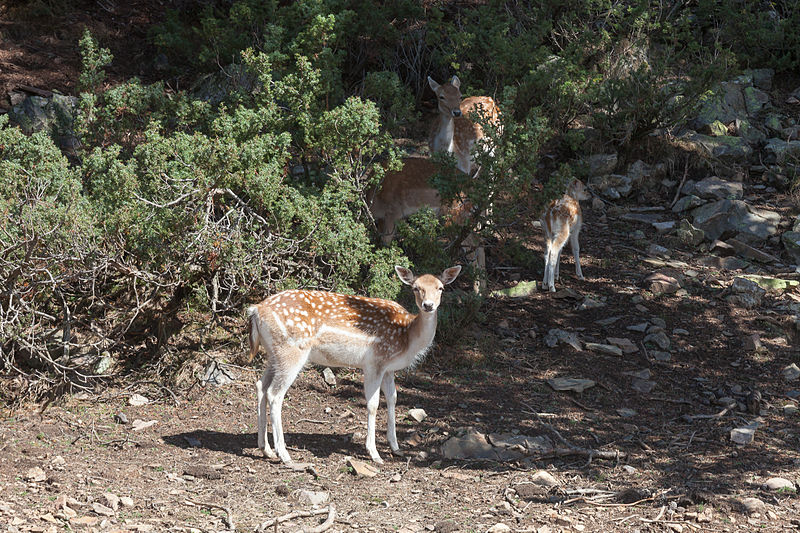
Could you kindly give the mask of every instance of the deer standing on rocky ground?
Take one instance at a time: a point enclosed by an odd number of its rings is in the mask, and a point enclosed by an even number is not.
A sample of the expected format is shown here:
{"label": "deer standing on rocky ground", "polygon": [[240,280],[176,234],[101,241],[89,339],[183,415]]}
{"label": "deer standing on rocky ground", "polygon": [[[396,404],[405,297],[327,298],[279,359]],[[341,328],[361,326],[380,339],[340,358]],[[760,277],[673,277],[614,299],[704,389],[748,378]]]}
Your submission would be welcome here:
{"label": "deer standing on rocky ground", "polygon": [[[377,451],[375,436],[376,415],[382,388],[386,400],[388,414],[387,437],[392,453],[399,453],[395,424],[395,408],[397,396],[393,372],[416,365],[431,346],[437,326],[437,314],[444,286],[455,280],[462,268],[458,265],[447,269],[439,276],[427,274],[417,277],[408,269],[396,265],[395,270],[402,282],[412,287],[419,313],[414,316],[394,301],[320,291],[290,290],[281,292],[248,309],[250,356],[251,362],[261,345],[267,353],[267,364],[262,376],[256,383],[258,406],[258,446],[269,459],[278,457],[286,464],[291,464],[292,460],[285,446],[281,414],[285,394],[307,361],[331,367],[362,368],[364,373],[364,391],[367,403],[367,427],[366,448],[374,462],[383,463]],[[270,447],[267,435],[267,402],[272,426],[275,451]]]}
{"label": "deer standing on rocky ground", "polygon": [[433,152],[449,152],[456,158],[457,168],[463,172],[471,175],[477,171],[471,152],[474,145],[485,136],[482,127],[469,118],[470,113],[482,111],[488,118],[490,123],[496,126],[499,124],[499,109],[496,103],[492,98],[487,96],[469,97],[463,99],[460,90],[460,80],[454,75],[449,82],[441,84],[428,77],[429,85],[436,95],[438,104],[438,115],[432,126],[429,141],[429,146]]}
{"label": "deer standing on rocky ground", "polygon": [[569,238],[576,266],[576,275],[578,279],[583,280],[579,254],[579,235],[582,223],[582,213],[580,205],[580,200],[587,200],[591,197],[582,181],[572,179],[565,194],[562,198],[551,201],[544,213],[541,220],[545,238],[545,261],[543,286],[551,292],[555,292],[554,280],[559,278],[559,265],[561,251]]}
{"label": "deer standing on rocky ground", "polygon": [[[398,171],[387,171],[381,184],[371,195],[369,200],[370,210],[384,244],[388,245],[394,239],[398,222],[425,207],[431,208],[435,214],[445,217],[449,222],[459,224],[468,224],[473,204],[464,199],[457,199],[444,205],[437,189],[430,184],[429,179],[443,169],[436,162],[427,157],[419,156],[403,157],[403,168]],[[471,263],[481,272],[485,271],[485,251],[478,238],[473,232],[462,242]],[[474,284],[474,291],[480,294],[486,283],[481,279]]]}

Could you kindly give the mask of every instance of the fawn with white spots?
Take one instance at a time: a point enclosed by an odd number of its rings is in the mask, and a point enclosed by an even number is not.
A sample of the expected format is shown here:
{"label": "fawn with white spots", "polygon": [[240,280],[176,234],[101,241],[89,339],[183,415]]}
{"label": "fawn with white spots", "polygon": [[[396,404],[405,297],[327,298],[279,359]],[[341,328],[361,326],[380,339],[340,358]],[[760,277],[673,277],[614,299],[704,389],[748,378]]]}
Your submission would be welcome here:
{"label": "fawn with white spots", "polygon": [[[387,438],[393,453],[399,453],[395,427],[395,408],[397,395],[394,380],[394,372],[414,365],[419,362],[432,344],[437,324],[437,314],[444,286],[455,281],[462,267],[458,265],[447,269],[439,276],[427,274],[417,277],[408,269],[396,265],[396,273],[403,283],[411,286],[420,312],[415,316],[394,301],[320,291],[290,290],[279,293],[248,309],[250,353],[251,362],[261,345],[267,353],[267,363],[263,375],[256,383],[258,403],[258,446],[268,458],[279,458],[286,464],[293,462],[285,446],[281,416],[282,402],[287,391],[307,361],[333,367],[362,368],[364,373],[364,391],[367,402],[367,427],[366,448],[374,462],[383,463],[376,449],[375,428],[381,388],[386,399],[388,413]],[[273,431],[274,453],[268,442],[266,403]]]}
{"label": "fawn with white spots", "polygon": [[551,201],[543,215],[541,221],[545,237],[545,262],[543,286],[551,292],[555,292],[554,280],[559,278],[559,265],[561,251],[569,238],[575,261],[577,278],[583,280],[579,254],[579,235],[582,223],[582,213],[580,205],[580,200],[587,200],[591,197],[584,184],[579,180],[572,180],[569,185],[565,194],[562,198]]}
{"label": "fawn with white spots", "polygon": [[490,97],[486,96],[468,97],[463,99],[460,90],[460,80],[454,75],[449,82],[441,84],[428,77],[429,85],[437,97],[439,114],[431,129],[429,145],[433,152],[444,151],[452,154],[456,158],[457,166],[463,173],[472,174],[475,170],[471,151],[474,145],[485,136],[480,124],[474,123],[469,117],[470,113],[481,109],[488,118],[491,124],[495,125],[499,124],[499,109],[495,101]]}

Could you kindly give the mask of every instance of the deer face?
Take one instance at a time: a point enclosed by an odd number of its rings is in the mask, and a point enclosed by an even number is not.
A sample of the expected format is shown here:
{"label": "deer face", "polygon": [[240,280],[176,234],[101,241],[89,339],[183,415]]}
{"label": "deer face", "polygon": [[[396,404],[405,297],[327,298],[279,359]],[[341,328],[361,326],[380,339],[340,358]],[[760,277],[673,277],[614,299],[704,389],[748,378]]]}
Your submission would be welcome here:
{"label": "deer face", "polygon": [[395,266],[395,269],[402,282],[411,286],[415,297],[416,303],[421,312],[426,313],[434,313],[439,307],[444,286],[454,281],[460,272],[462,266],[459,265],[449,268],[444,271],[441,276],[436,276],[429,274],[415,277],[411,271],[400,266]]}
{"label": "deer face", "polygon": [[460,91],[460,80],[454,75],[450,82],[439,84],[428,76],[428,81],[431,88],[437,96],[439,113],[448,114],[454,117],[461,117],[461,113],[460,106],[462,98]]}
{"label": "deer face", "polygon": [[582,181],[576,179],[571,182],[567,190],[567,194],[576,200],[581,201],[588,200],[592,197]]}

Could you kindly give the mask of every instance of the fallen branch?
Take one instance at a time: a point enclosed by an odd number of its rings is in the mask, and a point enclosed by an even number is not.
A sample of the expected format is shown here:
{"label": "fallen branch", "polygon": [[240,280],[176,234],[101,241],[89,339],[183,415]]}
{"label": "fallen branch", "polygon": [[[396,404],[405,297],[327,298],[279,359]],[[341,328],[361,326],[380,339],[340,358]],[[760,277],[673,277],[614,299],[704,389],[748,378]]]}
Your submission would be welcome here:
{"label": "fallen branch", "polygon": [[325,531],[330,528],[333,524],[336,518],[336,514],[335,505],[331,502],[328,507],[328,515],[326,519],[323,523],[316,527],[309,529],[304,530],[305,533],[321,533]]}
{"label": "fallen branch", "polygon": [[222,510],[227,514],[225,519],[227,530],[235,531],[235,527],[234,522],[232,516],[232,512],[230,508],[211,503],[205,502],[200,502],[189,499],[187,499],[185,503],[187,504],[196,506]]}
{"label": "fallen branch", "polygon": [[[331,503],[327,508],[310,510],[308,511],[295,511],[266,521],[257,526],[256,531],[259,532],[265,532],[268,528],[281,523],[298,518],[310,517],[328,513],[330,518],[331,508],[334,508],[334,518],[335,516],[335,506]],[[323,525],[329,521],[327,520]]]}
{"label": "fallen branch", "polygon": [[689,158],[687,155],[684,172],[682,179],[676,191],[673,199],[670,205],[670,209],[676,204],[679,198],[680,192],[686,180],[688,175],[689,162]]}

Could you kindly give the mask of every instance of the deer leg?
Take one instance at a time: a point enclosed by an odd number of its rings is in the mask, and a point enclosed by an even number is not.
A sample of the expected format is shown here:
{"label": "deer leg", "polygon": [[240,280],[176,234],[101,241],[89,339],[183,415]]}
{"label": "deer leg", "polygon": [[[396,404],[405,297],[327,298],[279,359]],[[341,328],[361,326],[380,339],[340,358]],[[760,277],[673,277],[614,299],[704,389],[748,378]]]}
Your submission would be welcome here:
{"label": "deer leg", "polygon": [[580,262],[580,257],[579,232],[579,228],[575,228],[570,235],[570,242],[574,258],[576,269],[576,275],[579,280],[584,280],[584,277],[582,273]]}
{"label": "deer leg", "polygon": [[376,444],[376,416],[379,405],[380,395],[380,389],[383,373],[373,369],[364,369],[364,392],[367,405],[367,415],[368,413],[367,427],[366,448],[373,461],[379,464],[383,464],[383,461],[377,451]]}
{"label": "deer leg", "polygon": [[256,383],[257,398],[258,430],[258,447],[266,457],[276,460],[277,456],[270,446],[267,437],[267,412],[266,414],[267,401],[266,392],[269,388],[273,378],[273,374],[271,361],[268,361],[267,366],[262,376]]}
{"label": "deer leg", "polygon": [[392,452],[396,454],[400,454],[399,446],[396,435],[396,418],[395,411],[397,396],[397,392],[394,379],[394,372],[388,371],[384,375],[381,383],[381,387],[387,404],[387,439],[390,445]]}
{"label": "deer leg", "polygon": [[294,381],[307,360],[310,353],[310,349],[303,350],[296,347],[285,347],[286,352],[278,360],[289,362],[285,366],[273,369],[274,375],[271,383],[267,391],[267,398],[270,408],[270,420],[272,425],[275,450],[284,464],[293,463],[285,445],[282,422],[282,406],[286,392]]}

